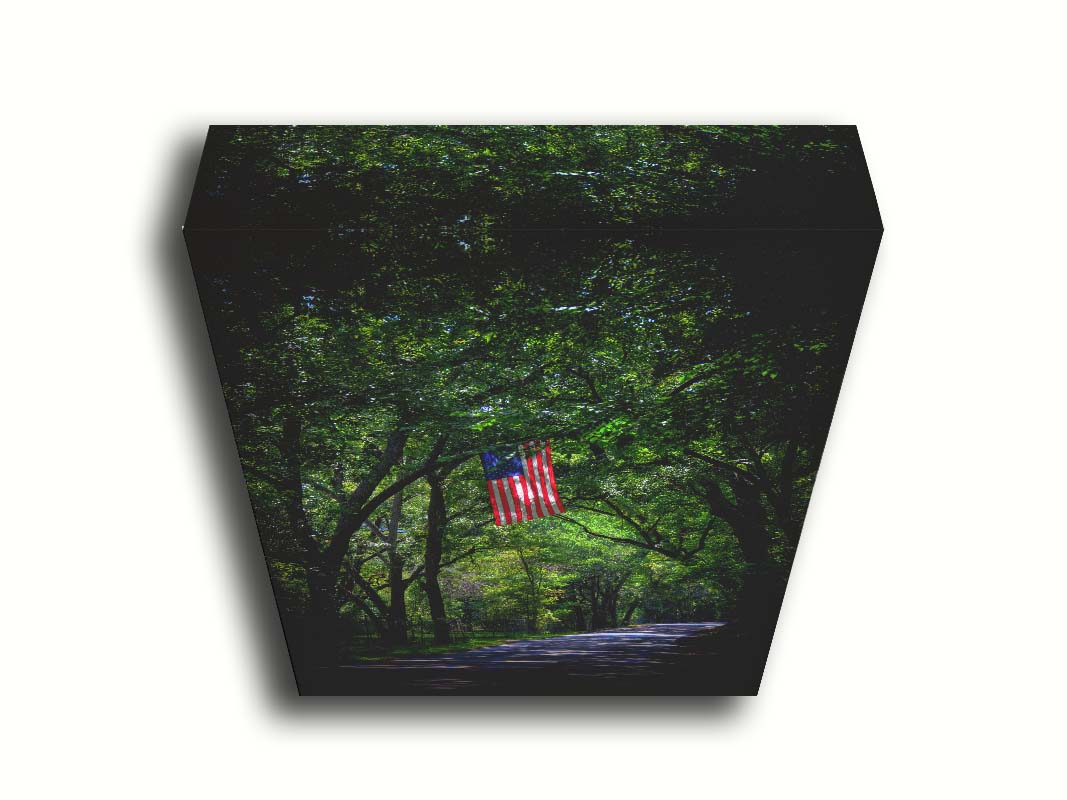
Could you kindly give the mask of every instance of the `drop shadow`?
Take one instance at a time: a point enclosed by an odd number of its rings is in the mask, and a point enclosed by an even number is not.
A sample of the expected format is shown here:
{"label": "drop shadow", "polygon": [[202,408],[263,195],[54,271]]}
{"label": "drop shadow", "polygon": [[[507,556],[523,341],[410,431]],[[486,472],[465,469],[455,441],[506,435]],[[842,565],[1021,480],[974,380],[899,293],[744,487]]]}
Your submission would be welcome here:
{"label": "drop shadow", "polygon": [[296,696],[296,686],[234,440],[182,230],[207,131],[180,133],[173,147],[167,181],[160,189],[160,208],[153,230],[154,272],[162,298],[160,305],[167,316],[186,390],[185,399],[199,424],[191,433],[195,438],[201,466],[212,487],[213,508],[220,530],[225,532],[223,543],[233,575],[244,623],[256,662],[263,666],[255,677],[261,684],[260,691],[270,697]]}
{"label": "drop shadow", "polygon": [[474,696],[452,697],[418,696],[299,696],[247,492],[181,228],[187,210],[202,151],[205,131],[186,131],[176,137],[166,184],[160,187],[160,206],[152,234],[155,279],[177,352],[176,357],[186,385],[186,399],[200,423],[194,434],[204,470],[211,480],[213,509],[225,534],[225,548],[254,660],[261,666],[252,677],[266,708],[279,722],[346,725],[358,720],[387,728],[408,726],[415,717],[422,724],[447,726],[449,730],[495,722],[547,724],[566,720],[568,725],[628,719],[690,725],[720,724],[738,718],[751,699],[731,696]]}
{"label": "drop shadow", "polygon": [[519,725],[550,725],[564,720],[568,726],[587,724],[601,728],[605,721],[635,721],[704,727],[709,724],[725,724],[740,718],[749,698],[725,696],[484,696],[445,697],[433,696],[392,696],[304,697],[274,695],[271,699],[273,711],[293,723],[342,724],[358,719],[365,719],[377,726],[401,729],[417,717],[420,725],[435,726],[454,730],[458,727],[505,723]]}

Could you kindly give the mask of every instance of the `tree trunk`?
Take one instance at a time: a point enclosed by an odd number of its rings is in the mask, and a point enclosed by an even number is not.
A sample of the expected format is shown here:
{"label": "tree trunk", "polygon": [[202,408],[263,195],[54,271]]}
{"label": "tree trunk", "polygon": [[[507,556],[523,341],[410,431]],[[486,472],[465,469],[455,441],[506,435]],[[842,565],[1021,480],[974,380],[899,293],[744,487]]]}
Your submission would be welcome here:
{"label": "tree trunk", "polygon": [[404,577],[404,561],[399,551],[399,527],[403,502],[403,492],[398,492],[393,498],[390,518],[388,523],[387,534],[390,598],[388,620],[388,637],[390,645],[402,645],[407,642],[406,627],[406,591],[407,583]]}
{"label": "tree trunk", "polygon": [[590,630],[598,630],[607,627],[607,619],[604,606],[600,592],[600,580],[598,576],[594,576],[591,581],[590,596],[591,603],[590,618]]}
{"label": "tree trunk", "polygon": [[403,561],[391,560],[389,572],[390,600],[388,622],[388,638],[391,645],[401,645],[407,643],[406,626],[406,585],[403,572]]}
{"label": "tree trunk", "polygon": [[640,600],[633,600],[627,608],[622,621],[622,625],[630,625],[635,612],[640,604]]}
{"label": "tree trunk", "polygon": [[446,513],[443,486],[443,477],[438,473],[432,472],[427,475],[430,493],[427,522],[427,535],[425,553],[424,584],[433,626],[433,640],[435,644],[450,644],[450,634],[443,596],[439,581],[439,576],[446,524]]}
{"label": "tree trunk", "polygon": [[[353,534],[369,517],[379,503],[367,501],[402,456],[407,434],[401,431],[390,432],[385,450],[376,464],[344,502],[334,535],[326,547],[322,549],[314,538],[304,509],[300,461],[301,423],[295,415],[289,415],[283,423],[282,451],[285,462],[286,506],[291,528],[308,553],[308,581],[311,609],[303,646],[307,648],[306,659],[311,665],[336,664],[340,649],[342,634],[339,611],[341,600],[340,586],[344,562]],[[400,487],[413,479],[410,475],[395,482],[391,488]],[[376,497],[384,499],[380,491]]]}
{"label": "tree trunk", "polygon": [[310,615],[306,618],[300,647],[294,649],[294,658],[311,667],[332,666],[338,662],[341,625],[338,611],[339,607],[332,583],[324,579],[318,563],[311,563],[307,570],[310,604]]}
{"label": "tree trunk", "polygon": [[340,630],[335,585],[324,575],[321,551],[315,539],[304,506],[302,467],[302,422],[295,412],[289,411],[283,419],[281,439],[279,445],[282,458],[282,480],[280,486],[288,524],[293,537],[304,549],[311,609],[309,615],[301,621],[297,635],[298,645],[293,650],[295,659],[305,666],[317,667],[336,663]]}
{"label": "tree trunk", "polygon": [[537,579],[529,563],[521,550],[516,550],[525,574],[529,588],[529,596],[526,605],[527,610],[526,617],[527,633],[536,634],[539,630],[540,604],[540,593]]}
{"label": "tree trunk", "polygon": [[587,624],[581,597],[580,592],[575,589],[572,593],[574,608],[575,630],[587,631]]}
{"label": "tree trunk", "polygon": [[735,611],[738,642],[741,646],[737,654],[736,668],[744,680],[752,679],[757,681],[763,671],[784,593],[785,581],[782,569],[770,556],[770,537],[758,489],[745,481],[733,484],[738,513],[732,526],[746,561],[746,568]]}
{"label": "tree trunk", "polygon": [[621,584],[615,584],[607,580],[603,598],[603,603],[605,610],[606,621],[609,627],[615,628],[619,626],[618,607],[618,597],[621,590]]}

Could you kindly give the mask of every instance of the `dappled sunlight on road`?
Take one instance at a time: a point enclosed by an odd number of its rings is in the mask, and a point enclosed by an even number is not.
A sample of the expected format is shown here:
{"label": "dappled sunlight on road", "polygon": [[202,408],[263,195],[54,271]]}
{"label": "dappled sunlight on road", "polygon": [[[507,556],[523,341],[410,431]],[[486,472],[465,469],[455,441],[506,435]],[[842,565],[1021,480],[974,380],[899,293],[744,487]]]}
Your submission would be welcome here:
{"label": "dappled sunlight on road", "polygon": [[708,637],[726,623],[708,622],[646,625],[533,640],[516,641],[473,650],[430,657],[404,658],[371,665],[356,665],[342,669],[378,674],[412,671],[411,686],[437,691],[470,688],[493,679],[492,673],[513,670],[537,679],[549,671],[558,679],[575,678],[581,680],[653,680],[664,676],[695,652],[693,643]]}

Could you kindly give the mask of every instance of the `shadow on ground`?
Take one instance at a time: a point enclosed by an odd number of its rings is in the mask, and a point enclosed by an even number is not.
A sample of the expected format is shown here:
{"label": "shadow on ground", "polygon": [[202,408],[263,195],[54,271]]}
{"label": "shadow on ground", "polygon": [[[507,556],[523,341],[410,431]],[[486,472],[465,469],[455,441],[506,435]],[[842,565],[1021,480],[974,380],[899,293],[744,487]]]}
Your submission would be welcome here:
{"label": "shadow on ground", "polygon": [[300,688],[305,695],[396,694],[449,695],[695,695],[752,694],[751,671],[738,657],[737,640],[722,622],[651,624],[572,635],[510,642],[463,652],[395,659],[383,662],[301,671]]}

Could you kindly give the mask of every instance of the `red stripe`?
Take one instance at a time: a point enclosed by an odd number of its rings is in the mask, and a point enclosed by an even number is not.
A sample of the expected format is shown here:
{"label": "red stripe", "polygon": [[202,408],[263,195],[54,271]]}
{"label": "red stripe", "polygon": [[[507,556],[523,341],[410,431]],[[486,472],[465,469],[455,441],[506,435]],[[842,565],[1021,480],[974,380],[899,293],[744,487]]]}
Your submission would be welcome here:
{"label": "red stripe", "polygon": [[[531,502],[532,493],[524,473],[521,473],[517,476],[523,489],[524,500],[527,519],[531,520],[535,518],[536,502]],[[520,445],[520,458],[523,458],[522,448]]]}
{"label": "red stripe", "polygon": [[501,516],[497,506],[493,490],[492,481],[487,481],[487,488],[496,526],[501,526],[502,524]]}
{"label": "red stripe", "polygon": [[555,515],[555,511],[552,504],[549,499],[545,475],[545,470],[544,451],[539,449],[536,454],[537,476],[540,484],[542,496],[545,502],[548,515]]}
{"label": "red stripe", "polygon": [[[505,524],[512,524],[512,517],[509,506],[505,498],[502,497],[501,508],[505,520]],[[505,484],[503,479],[498,479],[496,483],[501,494],[507,491]]]}
{"label": "red stripe", "polygon": [[526,521],[525,511],[523,507],[523,503],[519,496],[518,485],[516,476],[511,476],[509,479],[510,487],[512,494],[512,498],[517,510],[519,521]]}
{"label": "red stripe", "polygon": [[[526,472],[523,476],[524,485],[527,489],[531,498],[531,504],[533,512],[537,518],[541,518],[545,516],[537,496],[539,493],[531,484],[535,477],[532,457],[530,455],[530,447],[532,443],[528,442],[522,446],[522,454],[527,466]],[[526,473],[531,477],[527,480]]]}
{"label": "red stripe", "polygon": [[548,458],[548,473],[556,503],[561,513],[565,513],[565,508],[562,503],[556,485],[552,463],[550,442],[546,439],[545,446],[545,452]]}

